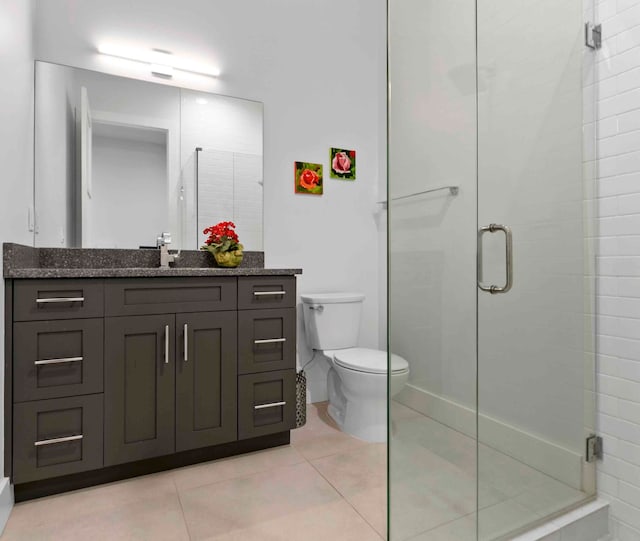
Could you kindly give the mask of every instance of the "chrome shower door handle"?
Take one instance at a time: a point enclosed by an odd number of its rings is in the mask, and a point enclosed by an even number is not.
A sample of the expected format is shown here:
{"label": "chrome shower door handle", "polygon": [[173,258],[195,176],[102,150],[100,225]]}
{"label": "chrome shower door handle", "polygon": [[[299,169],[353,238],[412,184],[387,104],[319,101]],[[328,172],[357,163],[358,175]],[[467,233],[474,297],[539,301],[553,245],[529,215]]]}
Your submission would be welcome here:
{"label": "chrome shower door handle", "polygon": [[[478,230],[477,243],[477,266],[478,286],[480,290],[493,294],[507,293],[512,288],[513,282],[513,246],[512,231],[508,226],[497,224],[491,224],[488,226],[483,226]],[[483,255],[482,239],[484,234],[488,232],[493,233],[501,230],[505,236],[505,253],[506,275],[506,283],[502,286],[493,285],[487,286],[482,283]]]}

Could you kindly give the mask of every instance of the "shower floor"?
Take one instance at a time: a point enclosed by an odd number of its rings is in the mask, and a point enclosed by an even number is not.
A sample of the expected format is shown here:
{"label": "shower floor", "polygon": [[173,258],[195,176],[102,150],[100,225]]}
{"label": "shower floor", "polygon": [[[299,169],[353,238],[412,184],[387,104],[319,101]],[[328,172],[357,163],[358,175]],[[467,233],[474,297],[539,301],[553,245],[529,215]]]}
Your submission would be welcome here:
{"label": "shower floor", "polygon": [[[391,408],[392,425],[390,474],[391,478],[390,495],[391,530],[393,541],[475,541],[476,523],[476,499],[479,498],[479,539],[490,540],[499,539],[548,515],[580,502],[587,498],[584,493],[485,445],[477,450],[475,440],[393,400]],[[480,473],[476,476],[478,460]]]}

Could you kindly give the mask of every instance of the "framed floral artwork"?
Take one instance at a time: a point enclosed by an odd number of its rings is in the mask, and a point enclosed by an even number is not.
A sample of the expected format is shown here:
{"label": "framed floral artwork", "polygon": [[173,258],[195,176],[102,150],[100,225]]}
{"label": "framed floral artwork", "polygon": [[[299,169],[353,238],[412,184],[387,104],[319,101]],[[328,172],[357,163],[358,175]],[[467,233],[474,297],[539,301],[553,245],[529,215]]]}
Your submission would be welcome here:
{"label": "framed floral artwork", "polygon": [[356,152],[353,150],[349,150],[334,148],[330,148],[330,163],[331,169],[330,174],[331,178],[347,180],[356,180]]}
{"label": "framed floral artwork", "polygon": [[305,162],[295,162],[294,168],[295,176],[295,193],[304,194],[323,195],[323,168],[322,164],[316,164]]}

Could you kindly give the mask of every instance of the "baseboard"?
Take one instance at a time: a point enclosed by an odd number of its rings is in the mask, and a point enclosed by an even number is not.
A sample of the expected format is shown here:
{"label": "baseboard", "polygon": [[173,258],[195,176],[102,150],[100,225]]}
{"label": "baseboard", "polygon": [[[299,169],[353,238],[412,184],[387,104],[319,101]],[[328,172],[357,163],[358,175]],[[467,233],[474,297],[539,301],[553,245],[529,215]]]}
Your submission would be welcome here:
{"label": "baseboard", "polygon": [[4,477],[0,481],[0,536],[2,533],[6,525],[13,506],[13,496],[12,489],[9,478]]}
{"label": "baseboard", "polygon": [[[582,469],[583,457],[577,453],[483,414],[480,414],[478,421],[480,430],[480,442],[522,462],[578,490],[582,490]],[[408,383],[395,400],[434,419],[439,422],[471,437],[476,437],[476,414],[474,410],[450,400],[421,389]]]}

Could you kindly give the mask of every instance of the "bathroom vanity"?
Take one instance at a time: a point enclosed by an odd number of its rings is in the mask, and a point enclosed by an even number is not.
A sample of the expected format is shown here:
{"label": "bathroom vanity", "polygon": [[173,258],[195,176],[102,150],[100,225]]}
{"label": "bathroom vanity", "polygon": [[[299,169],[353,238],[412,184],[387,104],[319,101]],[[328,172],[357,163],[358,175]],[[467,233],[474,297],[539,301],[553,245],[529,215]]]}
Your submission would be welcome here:
{"label": "bathroom vanity", "polygon": [[243,266],[232,270],[213,267],[207,254],[184,252],[178,261],[185,266],[162,270],[154,265],[157,251],[132,250],[38,249],[9,244],[4,246],[5,305],[5,473],[14,483],[16,501],[288,443],[290,430],[295,426],[296,278],[301,269],[264,269],[260,253],[248,253]]}

